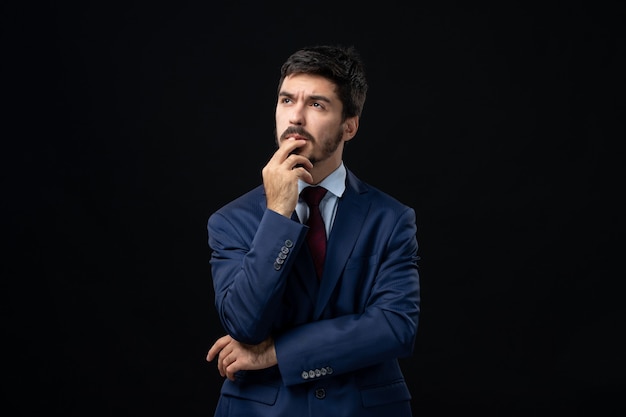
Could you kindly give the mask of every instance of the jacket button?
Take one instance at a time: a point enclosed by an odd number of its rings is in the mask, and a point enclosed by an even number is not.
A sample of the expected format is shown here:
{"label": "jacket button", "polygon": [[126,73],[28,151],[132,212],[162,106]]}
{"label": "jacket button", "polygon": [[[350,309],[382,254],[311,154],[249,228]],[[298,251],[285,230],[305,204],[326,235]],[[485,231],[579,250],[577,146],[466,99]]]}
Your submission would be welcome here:
{"label": "jacket button", "polygon": [[319,388],[315,390],[315,397],[318,399],[324,399],[326,395],[326,393],[324,388]]}

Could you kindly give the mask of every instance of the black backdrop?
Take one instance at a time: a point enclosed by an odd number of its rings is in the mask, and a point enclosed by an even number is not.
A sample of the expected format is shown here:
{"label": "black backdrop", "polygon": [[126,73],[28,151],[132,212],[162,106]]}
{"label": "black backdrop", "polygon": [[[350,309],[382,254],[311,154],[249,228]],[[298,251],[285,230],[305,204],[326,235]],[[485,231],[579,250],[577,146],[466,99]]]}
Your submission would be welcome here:
{"label": "black backdrop", "polygon": [[227,6],[202,2],[84,4],[2,6],[4,114],[2,200],[5,246],[2,270],[5,343],[5,404],[14,416],[53,412],[66,416],[212,416],[221,380],[214,365],[204,362],[207,349],[222,332],[213,305],[205,227],[209,213],[260,182],[260,169],[273,151],[273,114],[279,65],[297,47],[323,42],[353,44],[362,52],[368,69],[370,92],[357,138],[346,147],[345,164],[361,177],[415,208],[418,216],[422,279],[422,315],[414,355],[402,361],[411,390],[415,416],[448,416],[474,412],[484,416],[617,415],[624,412],[624,301],[617,283],[624,278],[621,198],[624,154],[617,145],[624,140],[623,92],[624,80],[624,7],[617,2],[563,2],[554,6],[509,2],[484,6],[463,2],[408,6],[392,2],[362,10],[363,4],[341,7],[333,3],[288,3],[270,10],[260,2]]}

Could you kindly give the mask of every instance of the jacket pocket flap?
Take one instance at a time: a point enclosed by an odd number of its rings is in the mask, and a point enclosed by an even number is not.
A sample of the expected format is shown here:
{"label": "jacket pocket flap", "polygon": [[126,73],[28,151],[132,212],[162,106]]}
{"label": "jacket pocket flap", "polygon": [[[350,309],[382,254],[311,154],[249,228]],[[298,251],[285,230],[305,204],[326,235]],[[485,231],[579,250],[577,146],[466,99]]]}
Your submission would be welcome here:
{"label": "jacket pocket flap", "polygon": [[395,382],[387,385],[367,388],[362,389],[361,392],[362,402],[365,408],[393,402],[407,401],[411,399],[410,393],[405,383],[400,381],[401,382]]}
{"label": "jacket pocket flap", "polygon": [[273,405],[276,401],[280,387],[258,384],[251,385],[249,384],[242,384],[234,383],[230,381],[226,381],[222,388],[222,395],[229,396],[254,401],[269,405]]}

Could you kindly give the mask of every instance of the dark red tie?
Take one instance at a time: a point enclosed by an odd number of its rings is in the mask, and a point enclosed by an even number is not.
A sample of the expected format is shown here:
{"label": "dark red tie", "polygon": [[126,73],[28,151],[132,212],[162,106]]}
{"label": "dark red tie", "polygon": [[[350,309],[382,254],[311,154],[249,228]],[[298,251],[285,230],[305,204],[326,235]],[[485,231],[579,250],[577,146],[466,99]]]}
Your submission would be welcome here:
{"label": "dark red tie", "polygon": [[324,222],[319,209],[319,204],[327,191],[324,187],[314,187],[310,186],[305,188],[301,193],[303,198],[309,207],[309,217],[307,223],[310,229],[307,234],[307,242],[312,254],[318,278],[321,279],[324,264],[326,249],[326,234]]}

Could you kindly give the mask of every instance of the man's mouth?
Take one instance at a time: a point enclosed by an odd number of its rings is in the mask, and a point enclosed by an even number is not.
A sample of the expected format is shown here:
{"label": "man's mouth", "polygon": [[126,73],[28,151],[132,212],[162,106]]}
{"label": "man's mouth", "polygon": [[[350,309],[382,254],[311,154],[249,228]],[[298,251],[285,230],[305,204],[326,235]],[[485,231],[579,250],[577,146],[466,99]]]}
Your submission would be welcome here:
{"label": "man's mouth", "polygon": [[287,128],[281,136],[282,141],[283,140],[292,137],[296,139],[301,139],[305,140],[312,141],[313,138],[306,132],[302,129],[297,127],[289,127],[291,128]]}

